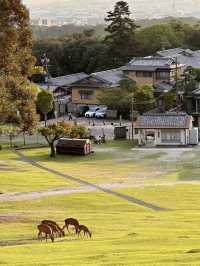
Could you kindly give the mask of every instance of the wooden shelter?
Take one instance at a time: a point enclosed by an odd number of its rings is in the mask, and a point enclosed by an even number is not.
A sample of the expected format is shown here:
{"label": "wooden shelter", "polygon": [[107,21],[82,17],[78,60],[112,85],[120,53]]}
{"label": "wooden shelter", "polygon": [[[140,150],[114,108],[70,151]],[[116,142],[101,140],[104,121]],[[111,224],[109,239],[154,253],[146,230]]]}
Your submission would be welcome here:
{"label": "wooden shelter", "polygon": [[83,155],[87,155],[91,153],[91,141],[88,139],[76,139],[60,138],[62,139],[58,140],[56,147],[57,154],[66,154]]}

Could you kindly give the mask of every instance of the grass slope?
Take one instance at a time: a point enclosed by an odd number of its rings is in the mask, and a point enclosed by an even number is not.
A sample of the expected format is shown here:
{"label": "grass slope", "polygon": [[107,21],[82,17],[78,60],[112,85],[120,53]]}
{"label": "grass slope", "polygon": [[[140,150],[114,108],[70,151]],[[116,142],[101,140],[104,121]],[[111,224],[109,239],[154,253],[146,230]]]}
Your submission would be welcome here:
{"label": "grass slope", "polygon": [[[155,212],[101,192],[92,192],[45,198],[30,201],[12,202],[0,202],[0,265],[11,266],[88,266],[97,266],[101,265],[110,266],[160,266],[199,265],[200,257],[200,199],[199,195],[200,185],[198,181],[199,155],[199,150],[181,153],[176,159],[172,158],[173,153],[146,151],[130,151],[130,144],[123,142],[115,142],[97,148],[97,152],[91,156],[83,157],[58,156],[55,160],[48,158],[48,149],[30,150],[23,153],[51,168],[70,174],[76,174],[84,179],[96,182],[113,182],[126,180],[135,184],[149,182],[149,187],[144,187],[124,189],[117,189],[121,192],[155,204],[162,207],[170,208],[172,211],[160,212]],[[36,240],[37,232],[36,227],[40,220],[47,218],[56,220],[62,226],[65,218],[71,216],[79,218],[80,222],[87,225],[91,229],[93,234],[92,239],[79,239],[73,234],[64,238],[56,239],[55,243],[41,243]],[[2,165],[8,159],[8,165],[19,167],[22,174],[26,169],[30,179],[25,180],[23,189],[40,189],[34,186],[36,178],[43,178],[43,173],[37,169],[21,161],[9,151],[5,150],[0,152]],[[55,177],[55,187],[66,181],[47,173],[42,181],[49,185]],[[13,177],[14,171],[8,171],[8,179],[13,179],[13,187],[17,190],[21,188],[20,175]],[[196,184],[191,183],[162,186],[164,181],[172,182],[181,180],[190,181],[194,175]],[[0,182],[4,186],[5,176],[0,175]],[[11,184],[7,183],[5,189],[10,190]],[[148,177],[150,181],[142,180],[143,176]]]}

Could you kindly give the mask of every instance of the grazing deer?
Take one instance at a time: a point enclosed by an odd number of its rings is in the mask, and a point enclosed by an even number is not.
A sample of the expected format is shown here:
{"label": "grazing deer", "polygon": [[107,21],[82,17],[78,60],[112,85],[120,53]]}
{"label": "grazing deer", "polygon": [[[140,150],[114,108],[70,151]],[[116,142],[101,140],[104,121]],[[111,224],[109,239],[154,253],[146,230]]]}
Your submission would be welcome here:
{"label": "grazing deer", "polygon": [[65,234],[61,227],[54,221],[50,220],[44,220],[40,222],[42,223],[40,224],[46,224],[50,226],[52,228],[53,232],[54,233],[60,237],[63,236],[65,236]]}
{"label": "grazing deer", "polygon": [[83,225],[79,225],[77,229],[78,237],[79,237],[82,231],[84,232],[84,236],[89,236],[91,239],[92,234],[89,229],[85,226]]}
{"label": "grazing deer", "polygon": [[77,229],[79,225],[79,223],[77,219],[73,218],[68,218],[64,220],[65,224],[62,229],[63,230],[67,227],[68,232],[70,233],[69,229],[69,225],[75,226],[74,227],[77,235],[78,232]]}
{"label": "grazing deer", "polygon": [[38,230],[39,230],[38,235],[38,240],[41,240],[42,242],[42,233],[46,234],[45,235],[46,241],[47,243],[47,236],[49,235],[50,238],[52,242],[54,242],[54,238],[52,229],[49,225],[45,224],[41,224],[37,226]]}

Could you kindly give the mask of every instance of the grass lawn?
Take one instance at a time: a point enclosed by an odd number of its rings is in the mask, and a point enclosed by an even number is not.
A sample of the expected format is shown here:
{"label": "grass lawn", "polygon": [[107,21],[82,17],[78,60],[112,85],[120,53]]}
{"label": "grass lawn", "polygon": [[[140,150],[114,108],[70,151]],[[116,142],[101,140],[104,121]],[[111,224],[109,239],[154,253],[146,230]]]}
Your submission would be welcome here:
{"label": "grass lawn", "polygon": [[[168,151],[147,151],[131,150],[132,145],[128,142],[115,142],[95,147],[96,152],[90,156],[85,157],[65,156],[57,156],[55,160],[48,157],[48,148],[23,151],[29,157],[50,168],[96,183],[125,182],[141,186],[121,189],[115,189],[120,192],[171,210],[160,212],[153,211],[108,194],[96,191],[92,192],[42,198],[36,200],[13,202],[0,202],[0,265],[11,266],[97,266],[101,265],[110,266],[158,266],[199,265],[200,257],[200,199],[199,195],[200,187],[198,180],[198,170],[200,161],[199,150],[191,151],[184,151],[177,156],[177,152]],[[50,187],[77,186],[77,184],[68,181],[32,166],[22,161],[14,154],[7,150],[2,150],[0,154],[0,164],[3,169],[11,166],[12,170],[0,171],[0,182],[1,190],[10,191],[26,191],[46,189]],[[76,217],[93,232],[92,239],[79,239],[73,234],[64,238],[57,238],[55,243],[36,241],[37,231],[36,227],[41,219],[54,219],[62,226],[65,217]],[[21,179],[21,173],[26,173],[29,178]],[[7,173],[9,182],[6,181],[6,175],[1,173]],[[168,182],[168,185],[163,186],[164,182]],[[39,186],[36,180],[41,180]],[[186,180],[190,183],[180,183]],[[189,182],[195,180],[195,183]]]}
{"label": "grass lawn", "polygon": [[7,149],[0,151],[0,193],[13,192],[24,192],[41,190],[52,189],[50,188],[69,186],[74,186],[73,182],[64,179],[60,177],[37,168],[32,166],[28,163],[24,162],[14,153]]}
{"label": "grass lawn", "polygon": [[[5,215],[8,214],[10,221],[6,222],[0,224],[1,237],[0,244],[5,246],[1,247],[0,252],[1,264],[5,265],[14,266],[29,265],[33,266],[38,265],[149,265],[198,265],[200,257],[200,234],[199,230],[200,212],[200,199],[196,203],[196,198],[192,198],[194,206],[192,210],[186,208],[165,212],[154,212],[119,199],[102,193],[93,192],[74,195],[47,198],[40,200],[0,204],[1,213]],[[54,219],[62,225],[65,217],[74,216],[79,218],[82,223],[88,225],[93,234],[92,239],[79,239],[73,235],[64,238],[56,239],[55,243],[40,243],[35,239],[37,233],[36,226],[40,220],[45,218]],[[183,196],[182,201],[187,203],[187,197]],[[197,253],[187,253],[193,250]],[[178,186],[176,192],[179,193],[179,188]],[[191,186],[189,190],[194,189]]]}

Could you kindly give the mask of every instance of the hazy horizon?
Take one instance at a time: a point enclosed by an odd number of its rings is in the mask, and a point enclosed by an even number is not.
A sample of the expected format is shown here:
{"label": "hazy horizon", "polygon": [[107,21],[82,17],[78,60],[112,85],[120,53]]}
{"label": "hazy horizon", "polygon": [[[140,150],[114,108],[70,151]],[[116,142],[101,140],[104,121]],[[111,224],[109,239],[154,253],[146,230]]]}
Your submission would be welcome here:
{"label": "hazy horizon", "polygon": [[[61,18],[70,16],[75,17],[83,16],[88,17],[95,16],[102,20],[106,12],[113,9],[114,4],[118,1],[114,0],[78,0],[74,1],[68,0],[23,0],[24,4],[26,4],[30,11],[31,16],[35,18],[40,16],[45,17],[50,17]],[[192,16],[200,18],[200,0],[127,0],[130,6],[133,16],[137,19],[150,18],[159,18],[169,16],[180,16],[187,17]]]}

